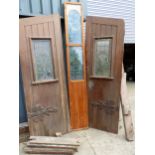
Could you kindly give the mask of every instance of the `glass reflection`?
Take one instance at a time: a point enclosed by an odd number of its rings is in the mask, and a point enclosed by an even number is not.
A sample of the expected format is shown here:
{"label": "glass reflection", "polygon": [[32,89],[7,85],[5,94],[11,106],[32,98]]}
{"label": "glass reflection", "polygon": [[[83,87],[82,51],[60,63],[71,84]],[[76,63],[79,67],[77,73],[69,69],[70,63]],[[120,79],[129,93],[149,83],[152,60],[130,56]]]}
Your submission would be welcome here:
{"label": "glass reflection", "polygon": [[83,63],[82,48],[80,47],[70,47],[70,74],[71,80],[79,80],[83,79]]}
{"label": "glass reflection", "polygon": [[32,63],[34,63],[35,75],[36,80],[45,80],[54,79],[54,74],[52,61],[51,50],[52,50],[51,47],[51,41],[46,39],[47,40],[40,40],[36,39],[38,40],[32,40],[32,46],[33,58],[34,62]]}
{"label": "glass reflection", "polygon": [[95,76],[101,76],[110,77],[110,70],[111,58],[110,54],[111,56],[111,39],[96,39],[95,42],[95,52],[94,61],[95,59],[94,66],[94,72]]}
{"label": "glass reflection", "polygon": [[69,43],[80,44],[82,43],[82,38],[81,23],[81,17],[78,11],[74,10],[72,10],[69,12],[68,19],[68,27],[69,39]]}

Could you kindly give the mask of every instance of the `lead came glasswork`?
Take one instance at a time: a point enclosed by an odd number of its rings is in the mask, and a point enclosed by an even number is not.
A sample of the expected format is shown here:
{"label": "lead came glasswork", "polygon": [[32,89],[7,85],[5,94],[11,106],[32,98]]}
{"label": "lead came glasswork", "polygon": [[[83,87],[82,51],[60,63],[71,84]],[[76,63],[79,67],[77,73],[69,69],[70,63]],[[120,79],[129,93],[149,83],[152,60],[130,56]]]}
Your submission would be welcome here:
{"label": "lead came glasswork", "polygon": [[39,81],[42,80],[47,80],[54,79],[54,74],[52,61],[52,57],[51,52],[52,52],[51,45],[51,40],[49,39],[33,39],[32,42],[32,47],[34,66],[35,74],[35,78],[36,82],[38,79]]}
{"label": "lead came glasswork", "polygon": [[81,31],[82,33],[81,28],[81,18],[80,13],[76,10],[71,10],[69,11],[68,20],[68,25],[69,39],[69,43],[80,44],[82,43],[82,36]]}
{"label": "lead came glasswork", "polygon": [[110,77],[111,71],[110,67],[111,61],[111,43],[112,39],[96,39],[95,42],[95,47],[94,62],[94,75],[97,76]]}
{"label": "lead came glasswork", "polygon": [[83,79],[83,63],[82,48],[80,47],[70,47],[70,76],[71,80],[79,80]]}

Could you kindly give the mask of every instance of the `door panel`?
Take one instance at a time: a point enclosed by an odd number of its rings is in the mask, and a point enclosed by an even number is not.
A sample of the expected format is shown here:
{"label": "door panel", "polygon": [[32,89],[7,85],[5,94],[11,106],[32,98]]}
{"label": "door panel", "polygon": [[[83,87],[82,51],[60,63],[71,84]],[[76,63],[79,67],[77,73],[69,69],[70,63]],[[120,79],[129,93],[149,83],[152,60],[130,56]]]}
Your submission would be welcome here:
{"label": "door panel", "polygon": [[80,3],[72,2],[66,2],[65,5],[65,23],[66,43],[66,48],[67,64],[68,78],[69,96],[70,106],[70,110],[71,128],[73,129],[77,129],[84,128],[88,127],[88,104],[87,97],[86,80],[85,59],[85,51],[83,33],[83,29],[82,31],[83,24],[82,7]]}
{"label": "door panel", "polygon": [[57,15],[51,15],[53,16],[35,17],[20,20],[20,60],[21,64],[24,87],[25,98],[28,117],[28,121],[31,135],[54,135],[56,131],[64,133],[68,131],[69,127],[68,104],[67,94],[66,89],[66,85],[64,69],[64,64],[62,46],[62,40],[60,24],[60,17]]}
{"label": "door panel", "polygon": [[89,123],[90,127],[91,127],[111,132],[116,133],[118,132],[119,110],[120,89],[121,79],[121,75],[123,55],[123,50],[124,28],[124,24],[123,20],[119,19],[115,19],[98,17],[93,17],[89,16],[86,20],[87,21],[86,26],[86,35],[87,71],[87,84],[88,94],[89,116]]}

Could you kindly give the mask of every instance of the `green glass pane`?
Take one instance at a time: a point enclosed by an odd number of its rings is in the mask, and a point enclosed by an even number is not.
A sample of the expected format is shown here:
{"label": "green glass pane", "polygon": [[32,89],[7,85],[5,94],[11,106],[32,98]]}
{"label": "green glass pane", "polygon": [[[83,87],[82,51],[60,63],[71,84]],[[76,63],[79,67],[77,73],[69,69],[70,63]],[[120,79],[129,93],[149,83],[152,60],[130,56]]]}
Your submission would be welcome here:
{"label": "green glass pane", "polygon": [[34,64],[35,74],[36,80],[45,80],[54,79],[54,75],[52,59],[51,50],[52,50],[51,47],[51,43],[50,39],[41,40],[37,39],[33,39],[32,41],[33,55]]}
{"label": "green glass pane", "polygon": [[71,80],[79,80],[83,79],[83,63],[82,48],[80,47],[70,47],[70,74]]}
{"label": "green glass pane", "polygon": [[68,20],[68,25],[69,39],[69,43],[81,44],[82,42],[82,37],[81,22],[81,17],[78,11],[76,10],[71,10],[69,11]]}
{"label": "green glass pane", "polygon": [[94,72],[95,76],[99,76],[110,77],[111,69],[110,70],[111,58],[111,39],[96,39],[95,42],[95,53],[94,60],[95,58],[94,65]]}

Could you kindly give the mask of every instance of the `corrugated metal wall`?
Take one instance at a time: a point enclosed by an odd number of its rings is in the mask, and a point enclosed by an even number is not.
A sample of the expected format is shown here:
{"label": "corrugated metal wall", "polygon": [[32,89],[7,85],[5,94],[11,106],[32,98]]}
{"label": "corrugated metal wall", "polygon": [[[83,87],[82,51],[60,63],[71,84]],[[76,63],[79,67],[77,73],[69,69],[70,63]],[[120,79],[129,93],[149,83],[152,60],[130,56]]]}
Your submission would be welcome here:
{"label": "corrugated metal wall", "polygon": [[[21,70],[19,67],[19,123],[26,122],[27,122],[27,118],[25,104],[24,94],[23,87],[22,75],[21,74]],[[20,65],[19,66],[20,68]]]}
{"label": "corrugated metal wall", "polygon": [[87,0],[87,15],[92,16],[113,17],[111,18],[121,18],[125,20],[125,43],[135,43],[135,1],[133,0]]}
{"label": "corrugated metal wall", "polygon": [[19,0],[19,13],[20,15],[31,16],[43,15],[47,15],[55,13],[59,13],[63,18],[64,12],[64,2],[81,2],[83,5],[85,11],[84,12],[85,17],[86,15],[86,0]]}

